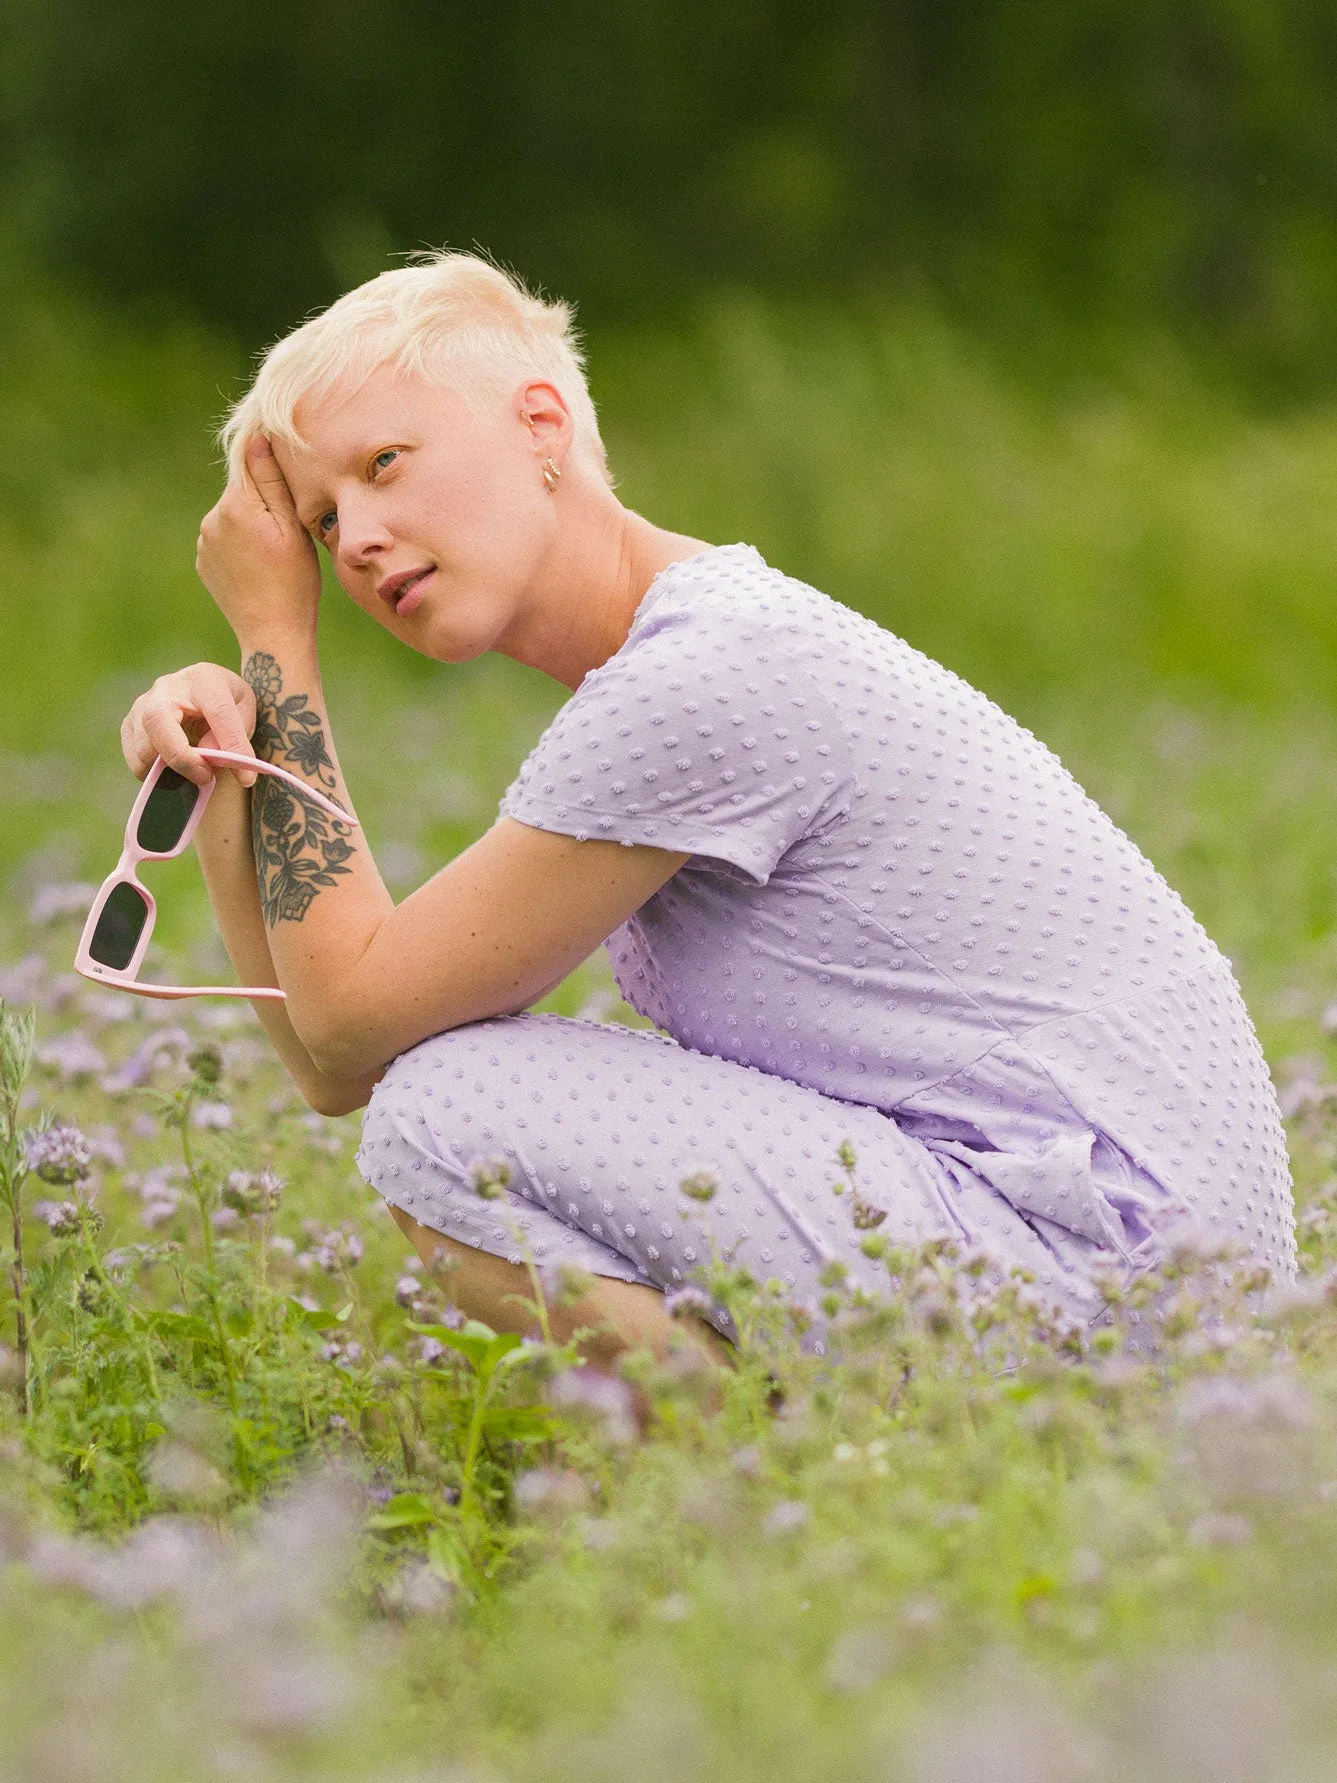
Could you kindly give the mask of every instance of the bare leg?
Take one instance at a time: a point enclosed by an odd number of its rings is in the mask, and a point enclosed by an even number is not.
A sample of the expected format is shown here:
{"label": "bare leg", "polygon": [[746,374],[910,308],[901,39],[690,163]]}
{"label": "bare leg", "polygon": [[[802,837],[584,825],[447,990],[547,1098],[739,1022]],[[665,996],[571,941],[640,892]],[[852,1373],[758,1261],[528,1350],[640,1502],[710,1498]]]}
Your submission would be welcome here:
{"label": "bare leg", "polygon": [[[661,1358],[688,1342],[717,1363],[732,1362],[733,1348],[715,1330],[696,1318],[678,1322],[665,1311],[663,1293],[651,1286],[595,1275],[590,1291],[575,1305],[550,1305],[549,1322],[553,1337],[564,1343],[579,1329],[592,1329],[597,1334],[582,1341],[582,1350],[590,1362],[608,1369],[627,1350],[646,1348]],[[527,1268],[455,1240],[416,1221],[401,1208],[391,1205],[389,1211],[428,1267],[448,1268],[451,1298],[467,1316],[481,1320],[495,1330],[538,1336],[537,1322],[523,1303],[534,1298]]]}

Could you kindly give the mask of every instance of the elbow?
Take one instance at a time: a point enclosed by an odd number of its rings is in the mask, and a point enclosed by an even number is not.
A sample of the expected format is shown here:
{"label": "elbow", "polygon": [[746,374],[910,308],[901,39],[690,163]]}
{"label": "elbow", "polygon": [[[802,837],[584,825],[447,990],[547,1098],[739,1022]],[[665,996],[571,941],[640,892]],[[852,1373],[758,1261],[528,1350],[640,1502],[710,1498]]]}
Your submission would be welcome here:
{"label": "elbow", "polygon": [[336,1117],[348,1114],[366,1106],[371,1092],[370,1082],[344,1083],[330,1078],[302,1085],[303,1098],[314,1112],[327,1117]]}
{"label": "elbow", "polygon": [[387,1061],[370,1056],[365,1036],[346,1026],[332,1022],[317,1023],[310,1020],[294,1020],[294,1029],[314,1068],[312,1082],[302,1085],[304,1097],[315,1111],[326,1114],[343,1114],[364,1106]]}
{"label": "elbow", "polygon": [[313,1062],[321,1077],[339,1084],[370,1085],[382,1075],[389,1061],[370,1054],[366,1047],[357,1044],[354,1036],[325,1041],[308,1047]]}
{"label": "elbow", "polygon": [[290,1003],[289,1011],[297,1036],[321,1077],[340,1083],[363,1078],[380,1069],[383,1061],[374,1061],[367,1056],[365,1041],[361,1044],[354,1028],[338,1012],[326,1010],[314,1015],[292,1010]]}
{"label": "elbow", "polygon": [[322,1079],[342,1087],[346,1085],[370,1085],[384,1071],[385,1061],[370,1059],[364,1050],[336,1039],[315,1044],[307,1043],[307,1048],[316,1069]]}

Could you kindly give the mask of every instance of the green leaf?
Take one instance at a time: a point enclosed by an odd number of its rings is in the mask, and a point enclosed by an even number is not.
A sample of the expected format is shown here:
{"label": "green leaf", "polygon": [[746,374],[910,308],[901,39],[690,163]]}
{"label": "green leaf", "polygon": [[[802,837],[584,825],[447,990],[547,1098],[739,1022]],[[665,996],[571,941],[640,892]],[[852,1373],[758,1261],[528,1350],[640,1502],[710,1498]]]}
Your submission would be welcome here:
{"label": "green leaf", "polygon": [[325,1309],[319,1308],[312,1309],[304,1306],[296,1299],[290,1297],[289,1304],[291,1311],[290,1315],[297,1323],[305,1325],[308,1329],[319,1332],[326,1330],[339,1322],[337,1315]]}
{"label": "green leaf", "polygon": [[556,1433],[552,1417],[545,1410],[536,1407],[495,1408],[486,1413],[483,1420],[484,1436],[492,1441],[508,1441],[529,1443],[549,1440]]}
{"label": "green leaf", "polygon": [[442,1578],[458,1586],[465,1585],[469,1569],[468,1558],[454,1529],[438,1525],[429,1532],[426,1544],[429,1567]]}
{"label": "green leaf", "polygon": [[490,1346],[498,1340],[490,1328],[476,1321],[470,1321],[460,1330],[439,1324],[433,1325],[410,1324],[410,1329],[433,1338],[464,1356],[476,1370],[482,1373],[491,1370],[487,1358]]}
{"label": "green leaf", "polygon": [[443,1507],[440,1501],[434,1501],[424,1494],[404,1492],[392,1497],[381,1510],[367,1518],[366,1528],[376,1530],[389,1530],[418,1527],[435,1522],[442,1513]]}
{"label": "green leaf", "polygon": [[35,1008],[29,1007],[21,1010],[9,1007],[0,998],[0,1075],[8,1092],[15,1102],[32,1067],[35,1050]]}
{"label": "green leaf", "polygon": [[213,1344],[216,1340],[216,1335],[209,1323],[194,1315],[163,1310],[152,1314],[146,1321],[149,1327],[165,1339]]}
{"label": "green leaf", "polygon": [[488,1345],[484,1354],[484,1365],[489,1373],[508,1355],[521,1347],[523,1340],[515,1333],[503,1333],[494,1337]]}

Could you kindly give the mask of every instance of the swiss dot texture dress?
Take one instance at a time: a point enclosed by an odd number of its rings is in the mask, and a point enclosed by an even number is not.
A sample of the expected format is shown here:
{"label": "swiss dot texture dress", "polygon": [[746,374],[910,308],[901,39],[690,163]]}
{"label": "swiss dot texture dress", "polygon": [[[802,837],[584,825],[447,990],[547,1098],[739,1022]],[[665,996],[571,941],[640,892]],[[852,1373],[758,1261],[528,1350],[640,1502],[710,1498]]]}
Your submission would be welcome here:
{"label": "swiss dot texture dress", "polygon": [[[886,1212],[885,1236],[911,1242],[943,1233],[1035,1274],[1039,1289],[1081,1320],[1100,1313],[1092,1271],[1151,1265],[1167,1228],[1189,1222],[1288,1279],[1295,1267],[1293,1209],[1284,1139],[1267,1069],[1229,966],[1171,888],[1038,740],[962,680],[885,630],[732,544],[670,566],[649,587],[622,649],[586,678],[543,735],[503,800],[503,813],[542,830],[690,852],[692,859],[606,943],[621,992],[662,1034],[542,1016],[507,1017],[431,1037],[392,1063],[368,1107],[359,1164],[381,1195],[431,1228],[518,1261],[517,1231],[536,1259],[672,1289],[691,1278],[710,1242],[812,1304],[822,1264],[836,1256],[867,1277],[835,1154],[852,1143],[859,1196]],[[504,1201],[480,1201],[471,1178],[480,1161],[502,1157],[513,1173]],[[705,1213],[683,1201],[681,1179],[704,1170],[720,1185]]]}

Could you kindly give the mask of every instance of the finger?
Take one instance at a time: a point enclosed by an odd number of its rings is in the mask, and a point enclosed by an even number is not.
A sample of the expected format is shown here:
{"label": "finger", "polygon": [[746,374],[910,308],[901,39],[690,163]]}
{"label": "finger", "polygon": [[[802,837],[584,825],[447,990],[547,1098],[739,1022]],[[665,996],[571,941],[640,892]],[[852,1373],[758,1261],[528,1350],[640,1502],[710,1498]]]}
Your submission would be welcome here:
{"label": "finger", "polygon": [[[214,746],[220,749],[254,757],[254,752],[248,729],[244,726],[240,699],[233,687],[204,684],[197,692],[195,698],[198,711],[208,722]],[[241,768],[233,768],[240,785],[247,787],[254,785],[257,773]],[[244,692],[251,692],[243,683]]]}
{"label": "finger", "polygon": [[153,765],[157,752],[148,740],[144,730],[143,718],[148,696],[140,696],[122,724],[122,745],[124,757],[133,775],[139,780],[143,780]]}
{"label": "finger", "polygon": [[268,439],[263,435],[258,435],[248,443],[244,455],[244,468],[257,493],[271,513],[282,519],[296,521],[296,511],[291,492]]}
{"label": "finger", "polygon": [[119,734],[124,759],[130,771],[139,778],[139,755],[135,723],[135,715],[133,708],[122,721]]}
{"label": "finger", "polygon": [[156,756],[161,756],[166,764],[187,779],[200,786],[206,785],[213,776],[213,771],[190,743],[182,723],[183,715],[179,709],[162,705],[153,705],[145,709],[142,722],[146,742]]}

